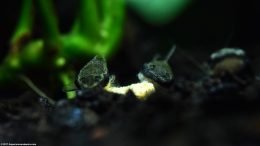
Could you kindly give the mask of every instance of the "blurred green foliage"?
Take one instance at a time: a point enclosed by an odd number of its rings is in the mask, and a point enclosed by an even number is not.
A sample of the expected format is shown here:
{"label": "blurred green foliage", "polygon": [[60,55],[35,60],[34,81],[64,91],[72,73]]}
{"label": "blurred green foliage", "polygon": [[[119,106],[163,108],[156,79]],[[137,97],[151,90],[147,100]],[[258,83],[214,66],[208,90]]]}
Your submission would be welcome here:
{"label": "blurred green foliage", "polygon": [[192,1],[193,0],[127,0],[128,4],[134,8],[145,20],[153,24],[163,24],[167,23],[177,17]]}
{"label": "blurred green foliage", "polygon": [[[15,75],[22,74],[24,70],[30,70],[30,68],[37,66],[46,65],[59,76],[60,81],[66,86],[69,84],[73,84],[74,79],[71,75],[75,72],[69,67],[71,62],[79,58],[84,58],[88,56],[100,55],[108,57],[110,55],[114,52],[121,36],[124,18],[124,13],[125,7],[124,0],[115,0],[111,1],[105,0],[80,0],[78,16],[77,14],[74,24],[72,27],[70,32],[66,34],[60,34],[58,26],[58,23],[51,0],[23,0],[20,16],[17,25],[10,42],[10,50],[6,57],[0,66],[0,84],[3,85],[7,82],[13,80]],[[40,39],[36,40],[32,38],[33,22],[34,16],[33,9],[39,12],[39,16],[43,24],[43,28],[44,36]],[[71,98],[71,94],[67,96]]]}

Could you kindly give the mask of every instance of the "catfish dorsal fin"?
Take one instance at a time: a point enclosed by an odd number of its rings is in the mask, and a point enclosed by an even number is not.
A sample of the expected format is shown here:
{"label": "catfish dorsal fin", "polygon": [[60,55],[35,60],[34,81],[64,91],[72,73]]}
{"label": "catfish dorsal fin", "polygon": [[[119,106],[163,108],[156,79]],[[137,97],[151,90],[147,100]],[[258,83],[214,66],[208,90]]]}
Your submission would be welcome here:
{"label": "catfish dorsal fin", "polygon": [[164,60],[167,62],[169,61],[169,60],[175,52],[176,50],[176,45],[173,45],[169,52],[168,53]]}

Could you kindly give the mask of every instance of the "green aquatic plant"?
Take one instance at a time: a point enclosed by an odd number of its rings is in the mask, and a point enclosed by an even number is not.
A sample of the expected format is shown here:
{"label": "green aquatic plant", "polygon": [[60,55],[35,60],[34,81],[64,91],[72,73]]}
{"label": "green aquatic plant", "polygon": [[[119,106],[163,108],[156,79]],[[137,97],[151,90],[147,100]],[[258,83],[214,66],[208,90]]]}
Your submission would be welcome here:
{"label": "green aquatic plant", "polygon": [[[74,72],[70,63],[79,58],[85,58],[89,56],[99,55],[107,57],[114,53],[121,36],[124,18],[124,13],[125,7],[124,0],[115,0],[111,1],[103,0],[80,0],[78,12],[70,32],[63,34],[60,33],[58,25],[58,20],[55,14],[53,5],[51,0],[23,0],[20,16],[17,25],[10,42],[10,49],[4,60],[0,66],[0,86],[7,82],[12,81],[13,77],[19,74],[23,74],[25,70],[29,70],[34,67],[40,66],[46,67],[55,73],[63,84],[64,87],[69,84],[73,84],[74,80],[73,76]],[[33,10],[39,12],[39,16],[42,23],[44,33],[42,38],[38,39],[32,38],[33,30],[33,23],[34,15]],[[73,96],[69,91],[67,97],[71,98]]]}
{"label": "green aquatic plant", "polygon": [[166,24],[178,17],[193,1],[191,0],[126,0],[129,5],[140,15],[143,19],[152,24],[159,25]]}

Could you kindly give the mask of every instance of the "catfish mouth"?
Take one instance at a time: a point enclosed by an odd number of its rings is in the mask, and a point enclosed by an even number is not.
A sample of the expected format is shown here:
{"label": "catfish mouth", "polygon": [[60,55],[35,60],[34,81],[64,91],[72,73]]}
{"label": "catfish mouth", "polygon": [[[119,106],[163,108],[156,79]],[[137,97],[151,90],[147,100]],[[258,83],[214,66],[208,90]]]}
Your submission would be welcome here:
{"label": "catfish mouth", "polygon": [[145,77],[150,79],[154,80],[154,81],[162,84],[169,83],[172,81],[173,77],[172,77],[167,73],[159,74],[152,71],[145,71],[141,72]]}

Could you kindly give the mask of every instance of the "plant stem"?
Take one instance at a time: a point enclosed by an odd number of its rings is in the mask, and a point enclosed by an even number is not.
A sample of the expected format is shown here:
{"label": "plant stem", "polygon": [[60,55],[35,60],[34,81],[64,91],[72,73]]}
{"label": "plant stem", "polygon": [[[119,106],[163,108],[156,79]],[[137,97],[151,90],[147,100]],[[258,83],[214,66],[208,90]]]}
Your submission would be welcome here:
{"label": "plant stem", "polygon": [[33,18],[32,15],[32,0],[23,0],[22,5],[21,12],[21,16],[20,14],[18,25],[17,24],[16,29],[11,39],[11,53],[17,53],[19,48],[21,44],[20,44],[22,40],[31,35],[32,23]]}
{"label": "plant stem", "polygon": [[55,104],[55,101],[51,98],[49,97],[35,85],[29,78],[23,75],[19,75],[19,78],[24,82],[35,92],[40,96],[45,98],[49,100],[47,101],[51,102],[49,103],[53,105]]}
{"label": "plant stem", "polygon": [[89,39],[93,39],[93,41],[97,40],[99,36],[100,25],[99,22],[99,17],[97,9],[97,4],[96,0],[80,0],[79,13],[79,19],[80,31],[83,36]]}
{"label": "plant stem", "polygon": [[77,34],[78,35],[80,31],[80,25],[78,17],[77,19],[75,19],[71,30],[70,33],[71,34]]}
{"label": "plant stem", "polygon": [[53,7],[51,2],[53,2],[50,0],[35,0],[37,8],[38,8],[40,15],[42,19],[43,27],[45,35],[45,40],[48,46],[54,47],[57,49],[56,47],[60,48],[60,40],[58,26],[57,18],[56,18]]}
{"label": "plant stem", "polygon": [[101,29],[101,35],[103,39],[105,42],[105,44],[101,50],[103,54],[112,54],[115,48],[115,47],[119,40],[122,33],[124,17],[125,15],[125,0],[117,0],[109,1],[103,0],[105,1],[101,1],[102,17],[103,17]]}
{"label": "plant stem", "polygon": [[[72,78],[72,74],[74,74],[70,71],[66,71],[68,72],[61,72],[59,75],[60,79],[62,82],[64,88],[66,88],[68,86],[74,85],[74,80]],[[76,91],[70,91],[66,92],[67,99],[74,99],[76,96]]]}

